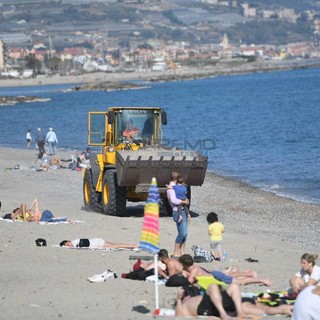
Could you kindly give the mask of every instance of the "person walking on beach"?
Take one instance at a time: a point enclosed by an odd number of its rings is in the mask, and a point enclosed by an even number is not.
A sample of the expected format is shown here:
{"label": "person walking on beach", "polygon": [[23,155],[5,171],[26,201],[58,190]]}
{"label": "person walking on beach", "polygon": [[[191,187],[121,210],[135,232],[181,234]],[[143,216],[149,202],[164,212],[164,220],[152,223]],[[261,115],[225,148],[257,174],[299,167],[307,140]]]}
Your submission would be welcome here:
{"label": "person walking on beach", "polygon": [[[224,227],[222,223],[218,222],[218,215],[214,212],[212,212],[207,215],[207,221],[209,225],[208,232],[210,236],[210,247],[212,255],[214,259],[214,260],[218,260],[222,262],[222,233],[224,233]],[[215,250],[217,250],[217,255],[218,253],[219,259],[215,254]]]}
{"label": "person walking on beach", "polygon": [[302,269],[293,276],[290,280],[290,285],[294,294],[297,294],[306,287],[310,285],[319,285],[320,281],[320,266],[317,266],[316,263],[318,256],[317,254],[310,254],[306,253],[302,255],[301,260],[301,265]]}
{"label": "person walking on beach", "polygon": [[31,146],[32,140],[31,131],[29,128],[26,134],[27,147],[30,148]]}
{"label": "person walking on beach", "polygon": [[183,200],[177,199],[176,194],[173,188],[176,185],[179,174],[176,172],[172,172],[171,180],[167,189],[167,197],[172,208],[172,213],[173,219],[176,224],[178,234],[175,240],[174,250],[173,257],[179,257],[185,253],[185,249],[186,241],[188,233],[188,222],[191,217],[187,215],[184,209],[182,211],[182,218],[180,222],[179,221],[178,207],[181,203],[186,205],[189,203],[189,199]]}
{"label": "person walking on beach", "polygon": [[39,150],[39,154],[43,154],[45,151],[45,136],[41,129],[42,128],[38,128],[37,130],[36,141]]}
{"label": "person walking on beach", "polygon": [[48,143],[49,151],[49,155],[55,155],[56,149],[56,145],[58,142],[58,140],[56,134],[53,130],[54,129],[50,127],[48,132],[46,136],[46,142]]}

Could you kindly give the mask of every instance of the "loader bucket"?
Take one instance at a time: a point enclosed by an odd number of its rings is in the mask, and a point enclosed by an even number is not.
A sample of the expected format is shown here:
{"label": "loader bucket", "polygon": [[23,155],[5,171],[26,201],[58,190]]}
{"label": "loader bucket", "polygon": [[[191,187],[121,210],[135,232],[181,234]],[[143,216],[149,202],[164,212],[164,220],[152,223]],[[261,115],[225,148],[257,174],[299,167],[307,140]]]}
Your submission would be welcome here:
{"label": "loader bucket", "polygon": [[117,160],[116,163],[117,177],[119,186],[136,186],[139,184],[150,184],[152,177],[156,177],[158,186],[165,186],[171,179],[171,173],[175,171],[183,175],[186,184],[190,186],[200,186],[203,184],[207,167],[208,161],[207,157],[201,156],[198,151],[179,150],[155,149],[157,150],[137,150],[139,151],[125,150],[117,151],[116,156]]}

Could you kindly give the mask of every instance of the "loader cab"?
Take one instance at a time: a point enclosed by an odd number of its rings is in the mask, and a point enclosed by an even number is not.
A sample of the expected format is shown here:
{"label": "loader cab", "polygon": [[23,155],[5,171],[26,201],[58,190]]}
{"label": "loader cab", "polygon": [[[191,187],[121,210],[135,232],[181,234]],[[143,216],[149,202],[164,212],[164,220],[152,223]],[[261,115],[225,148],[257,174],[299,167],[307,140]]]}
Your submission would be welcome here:
{"label": "loader cab", "polygon": [[142,108],[134,107],[130,108],[120,107],[111,107],[106,114],[106,112],[89,112],[88,127],[88,144],[98,146],[113,146],[117,149],[122,149],[130,146],[131,149],[138,149],[142,146],[149,145],[156,145],[161,143],[162,137],[162,132],[161,125],[166,125],[167,121],[166,112],[160,108]]}
{"label": "loader cab", "polygon": [[[163,125],[162,116],[166,112],[156,109],[130,108],[123,108],[121,109],[116,109],[109,113],[109,123],[112,123],[114,130],[114,144],[116,147],[122,144],[130,144],[134,147],[137,146],[139,147],[145,145],[155,145],[161,142],[162,137],[161,122]],[[163,116],[163,119],[166,120],[166,116]]]}

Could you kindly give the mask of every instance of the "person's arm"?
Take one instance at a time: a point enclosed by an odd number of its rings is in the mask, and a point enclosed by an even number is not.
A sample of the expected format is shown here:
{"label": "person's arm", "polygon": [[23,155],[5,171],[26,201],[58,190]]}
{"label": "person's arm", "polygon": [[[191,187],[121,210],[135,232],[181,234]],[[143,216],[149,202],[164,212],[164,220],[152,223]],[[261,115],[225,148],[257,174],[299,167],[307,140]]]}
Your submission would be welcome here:
{"label": "person's arm", "polygon": [[177,295],[176,312],[176,316],[186,316],[189,314],[185,314],[184,309],[182,303],[182,299],[184,295],[184,289],[181,287],[180,287]]}
{"label": "person's arm", "polygon": [[37,206],[38,209],[38,203],[37,199],[34,199],[28,210],[29,213],[33,212],[32,211],[33,208],[35,210]]}
{"label": "person's arm", "polygon": [[176,193],[175,193],[174,189],[167,189],[167,196],[171,204],[175,205],[176,206],[177,206],[181,204],[189,204],[189,200],[188,199],[182,200],[181,200],[176,197]]}
{"label": "person's arm", "polygon": [[211,230],[209,226],[208,228],[208,235],[212,236],[211,235]]}
{"label": "person's arm", "polygon": [[318,284],[318,283],[320,279],[320,268],[318,266],[314,266],[308,282],[307,281],[306,286],[310,285],[314,285]]}
{"label": "person's arm", "polygon": [[183,201],[179,199],[176,198],[176,194],[174,190],[172,189],[167,189],[167,196],[169,200],[169,201],[172,205],[176,206],[180,205]]}
{"label": "person's arm", "polygon": [[41,212],[39,208],[39,205],[37,199],[34,199],[34,200],[29,209],[28,210],[29,213],[31,214],[33,208],[33,220],[35,221],[39,221],[41,217]]}
{"label": "person's arm", "polygon": [[27,222],[30,222],[30,219],[27,219],[27,217],[26,204],[24,203],[22,203],[20,207],[20,212],[22,213],[23,221],[25,222],[29,221]]}
{"label": "person's arm", "polygon": [[161,268],[162,267],[158,267],[158,273],[162,278],[167,279],[168,279],[168,277],[167,273],[164,272]]}
{"label": "person's arm", "polygon": [[193,268],[189,274],[187,280],[188,278],[188,281],[192,284],[196,282],[195,276],[196,278],[197,274],[197,269],[195,268]]}

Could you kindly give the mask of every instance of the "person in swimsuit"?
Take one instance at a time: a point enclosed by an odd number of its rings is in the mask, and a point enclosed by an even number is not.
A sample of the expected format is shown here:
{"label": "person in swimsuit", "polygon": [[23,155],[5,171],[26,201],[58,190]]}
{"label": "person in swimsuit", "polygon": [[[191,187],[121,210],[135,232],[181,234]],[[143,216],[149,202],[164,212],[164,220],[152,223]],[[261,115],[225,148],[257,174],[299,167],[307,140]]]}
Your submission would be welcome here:
{"label": "person in swimsuit", "polygon": [[199,295],[194,297],[186,296],[183,287],[179,290],[177,298],[176,311],[176,316],[211,316],[216,317],[219,319],[227,320],[232,319],[231,316],[237,316],[237,318],[252,316],[257,316],[281,314],[291,316],[293,307],[291,305],[285,304],[273,307],[257,302],[251,298],[241,298],[241,293],[239,285],[232,283],[225,291],[221,291],[219,287],[215,284],[211,284],[206,291],[203,296]]}
{"label": "person in swimsuit", "polygon": [[30,209],[26,209],[26,203],[22,203],[19,208],[14,209],[12,213],[10,215],[6,215],[8,219],[17,220],[28,222],[61,222],[65,221],[68,222],[73,223],[73,219],[69,219],[65,217],[63,218],[55,218],[53,214],[50,210],[43,210],[43,211],[39,209],[39,205],[37,199],[34,199],[34,200],[29,208]]}
{"label": "person in swimsuit", "polygon": [[179,258],[179,262],[182,264],[183,268],[188,274],[187,278],[190,283],[196,283],[196,276],[206,276],[210,275],[216,278],[217,280],[225,282],[227,284],[236,283],[242,285],[258,283],[268,286],[271,286],[271,281],[267,279],[261,278],[256,277],[258,276],[252,276],[255,274],[246,270],[242,271],[237,270],[234,274],[231,273],[227,274],[223,272],[219,271],[208,271],[202,267],[194,263],[192,256],[187,253]]}

